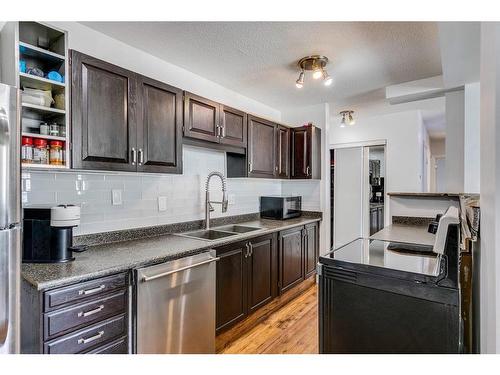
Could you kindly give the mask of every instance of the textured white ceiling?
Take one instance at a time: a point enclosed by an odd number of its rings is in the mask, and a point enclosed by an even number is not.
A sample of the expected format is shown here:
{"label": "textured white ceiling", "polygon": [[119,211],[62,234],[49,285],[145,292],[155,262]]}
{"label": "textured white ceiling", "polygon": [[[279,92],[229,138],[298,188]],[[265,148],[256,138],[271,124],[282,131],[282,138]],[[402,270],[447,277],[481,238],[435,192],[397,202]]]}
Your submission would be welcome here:
{"label": "textured white ceiling", "polygon": [[[84,22],[85,25],[220,84],[228,88],[278,109],[296,106],[339,101],[369,93],[388,85],[424,78],[441,74],[441,65],[437,24],[432,22],[255,22]],[[304,89],[298,90],[294,84],[298,74],[296,63],[299,58],[311,54],[322,54],[330,58],[329,74],[334,77],[334,85],[327,87],[307,76]]]}

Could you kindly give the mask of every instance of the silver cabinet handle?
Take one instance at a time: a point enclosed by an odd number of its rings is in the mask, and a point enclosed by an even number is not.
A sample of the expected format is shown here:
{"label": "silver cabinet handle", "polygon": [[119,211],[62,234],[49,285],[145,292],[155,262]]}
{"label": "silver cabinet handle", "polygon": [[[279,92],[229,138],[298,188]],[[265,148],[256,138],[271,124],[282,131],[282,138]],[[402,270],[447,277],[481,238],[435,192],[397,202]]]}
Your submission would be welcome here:
{"label": "silver cabinet handle", "polygon": [[145,282],[157,279],[158,278],[164,277],[183,271],[193,268],[219,260],[221,258],[215,257],[210,258],[210,259],[191,265],[162,273],[157,274],[152,276],[146,276],[142,277],[142,282]]}
{"label": "silver cabinet handle", "polygon": [[253,247],[252,243],[248,242],[250,243],[248,243],[250,251],[249,256],[252,256],[253,254]]}
{"label": "silver cabinet handle", "polygon": [[308,165],[306,168],[306,176],[309,176],[310,174],[310,168]]}
{"label": "silver cabinet handle", "polygon": [[225,126],[221,125],[220,125],[221,133],[221,137],[224,138],[226,137],[226,133]]}
{"label": "silver cabinet handle", "polygon": [[92,289],[84,290],[80,290],[78,291],[78,295],[90,295],[101,291],[105,289],[107,285],[103,284],[98,287]]}
{"label": "silver cabinet handle", "polygon": [[99,331],[97,334],[88,338],[81,338],[77,340],[78,344],[86,344],[96,340],[100,338],[104,335],[104,331]]}
{"label": "silver cabinet handle", "polygon": [[142,147],[141,149],[140,147],[138,151],[139,159],[138,165],[142,165],[144,162],[144,153]]}
{"label": "silver cabinet handle", "polygon": [[104,305],[100,305],[100,306],[92,310],[88,311],[85,312],[81,311],[76,315],[79,317],[87,317],[95,314],[103,310],[104,309]]}
{"label": "silver cabinet handle", "polygon": [[244,257],[247,258],[249,256],[250,252],[250,248],[249,243],[246,243],[246,251]]}
{"label": "silver cabinet handle", "polygon": [[137,161],[137,157],[136,150],[133,146],[131,150],[132,158],[132,163],[130,164],[135,165]]}

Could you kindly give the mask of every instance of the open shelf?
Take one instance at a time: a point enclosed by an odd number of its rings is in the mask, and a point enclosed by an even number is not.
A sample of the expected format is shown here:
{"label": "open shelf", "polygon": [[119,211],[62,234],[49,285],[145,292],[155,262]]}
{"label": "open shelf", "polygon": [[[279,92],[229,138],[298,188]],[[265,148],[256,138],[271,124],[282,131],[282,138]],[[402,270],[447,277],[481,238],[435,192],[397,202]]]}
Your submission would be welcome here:
{"label": "open shelf", "polygon": [[20,79],[20,83],[21,87],[27,86],[26,87],[38,89],[43,90],[47,90],[56,91],[64,89],[66,85],[63,83],[51,80],[46,78],[40,77],[25,73],[19,72]]}
{"label": "open shelf", "polygon": [[26,137],[30,137],[43,139],[52,140],[56,140],[65,142],[66,141],[66,137],[56,136],[44,135],[35,133],[23,132],[22,131],[22,136]]}
{"label": "open shelf", "polygon": [[64,114],[67,112],[64,110],[51,107],[42,106],[28,103],[22,103],[22,107],[25,108],[44,114],[50,113],[53,114]]}
{"label": "open shelf", "polygon": [[22,168],[33,169],[66,169],[69,168],[65,165],[58,165],[42,164],[38,164],[22,163]]}
{"label": "open shelf", "polygon": [[19,42],[20,54],[34,58],[43,59],[48,59],[57,62],[62,62],[65,60],[65,56],[59,54],[27,43],[23,42]]}

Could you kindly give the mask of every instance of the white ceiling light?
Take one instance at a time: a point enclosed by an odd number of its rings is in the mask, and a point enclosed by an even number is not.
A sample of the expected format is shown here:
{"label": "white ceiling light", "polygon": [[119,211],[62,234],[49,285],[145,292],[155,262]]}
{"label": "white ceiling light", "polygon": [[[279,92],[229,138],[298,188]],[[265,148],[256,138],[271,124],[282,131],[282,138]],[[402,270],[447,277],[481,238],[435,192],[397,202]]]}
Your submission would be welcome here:
{"label": "white ceiling light", "polygon": [[324,56],[318,55],[314,55],[310,56],[307,56],[299,60],[298,64],[300,71],[299,77],[296,82],[296,88],[302,88],[304,84],[305,71],[313,71],[312,75],[313,79],[318,79],[323,77],[323,82],[325,86],[329,86],[333,83],[333,79],[329,76],[325,68],[328,63],[328,58]]}

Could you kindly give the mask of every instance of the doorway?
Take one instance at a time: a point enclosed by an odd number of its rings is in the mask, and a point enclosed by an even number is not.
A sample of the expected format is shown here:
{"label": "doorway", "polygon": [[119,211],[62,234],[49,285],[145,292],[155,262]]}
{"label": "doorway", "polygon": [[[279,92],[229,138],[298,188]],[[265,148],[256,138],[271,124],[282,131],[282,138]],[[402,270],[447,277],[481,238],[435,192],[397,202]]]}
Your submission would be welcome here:
{"label": "doorway", "polygon": [[330,223],[331,233],[330,241],[333,248],[337,248],[357,238],[363,237],[367,238],[384,227],[385,223],[385,197],[387,180],[386,175],[386,151],[385,140],[378,143],[374,142],[352,145],[338,145],[331,149],[330,156],[331,183],[330,187],[331,203],[331,219]]}

